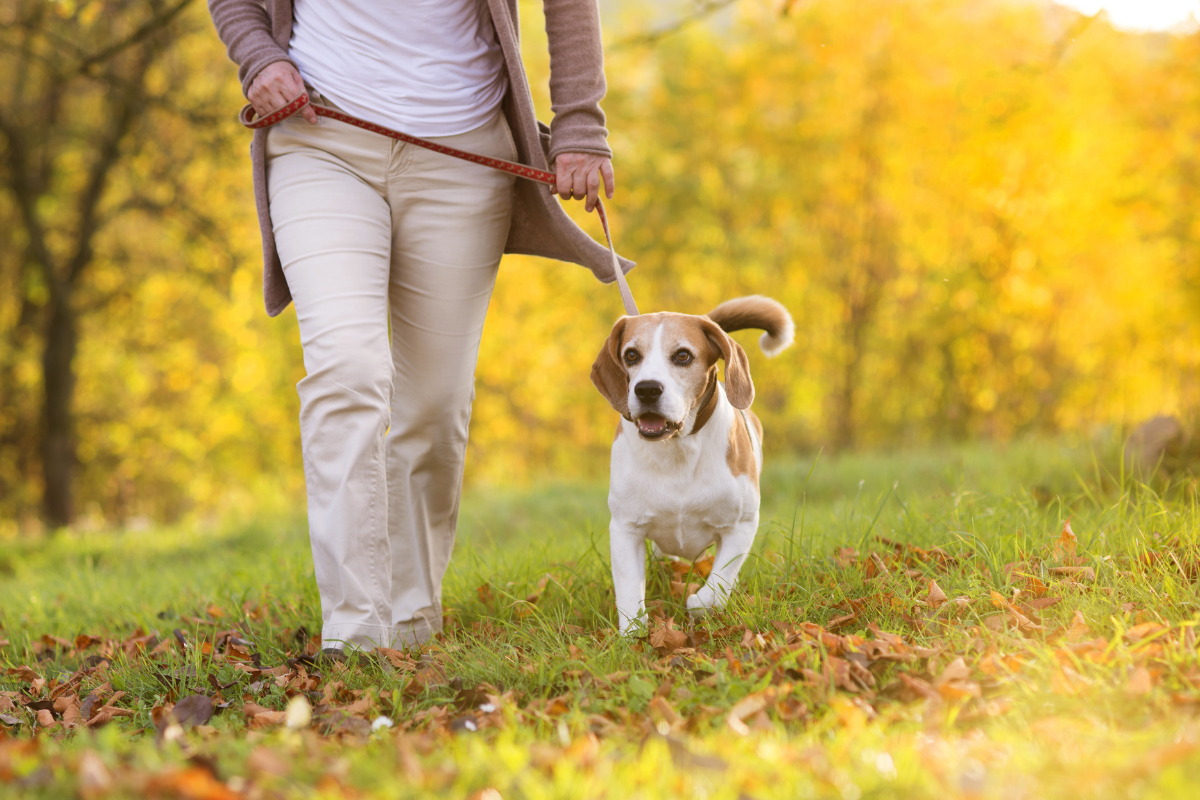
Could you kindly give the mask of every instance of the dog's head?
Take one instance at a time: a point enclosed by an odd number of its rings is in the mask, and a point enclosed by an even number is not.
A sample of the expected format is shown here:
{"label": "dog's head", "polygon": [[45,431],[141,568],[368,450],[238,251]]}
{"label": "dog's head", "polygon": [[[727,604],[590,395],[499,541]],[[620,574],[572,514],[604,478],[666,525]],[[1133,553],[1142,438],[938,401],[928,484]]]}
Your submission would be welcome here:
{"label": "dog's head", "polygon": [[593,365],[591,378],[598,390],[619,413],[636,423],[641,438],[656,441],[669,439],[684,432],[685,424],[695,428],[696,415],[716,384],[718,360],[725,360],[725,392],[731,404],[742,409],[750,407],[754,394],[747,357],[743,349],[708,317],[671,313],[656,313],[633,317],[623,317],[617,321]]}

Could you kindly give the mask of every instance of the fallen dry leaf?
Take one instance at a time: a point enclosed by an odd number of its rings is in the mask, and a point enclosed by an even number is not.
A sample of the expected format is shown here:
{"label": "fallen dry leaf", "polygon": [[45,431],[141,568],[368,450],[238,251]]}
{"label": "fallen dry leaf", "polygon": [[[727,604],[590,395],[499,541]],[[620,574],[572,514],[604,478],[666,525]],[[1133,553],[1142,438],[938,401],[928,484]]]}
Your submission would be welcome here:
{"label": "fallen dry leaf", "polygon": [[259,728],[282,724],[286,718],[285,712],[268,709],[251,702],[245,702],[243,706],[243,712],[252,728]]}
{"label": "fallen dry leaf", "polygon": [[932,609],[938,609],[949,600],[944,592],[938,585],[935,580],[931,579],[929,583],[928,591],[926,601]]}
{"label": "fallen dry leaf", "polygon": [[1062,531],[1055,543],[1054,550],[1054,557],[1057,561],[1066,558],[1070,558],[1075,556],[1077,545],[1077,538],[1070,524],[1070,518],[1064,522]]}
{"label": "fallen dry leaf", "polygon": [[745,697],[733,706],[730,710],[727,717],[727,723],[730,728],[740,735],[748,735],[749,729],[744,720],[765,709],[771,699],[767,692],[758,692]]}
{"label": "fallen dry leaf", "polygon": [[675,628],[673,618],[667,618],[663,620],[653,620],[649,640],[651,646],[660,651],[660,655],[665,655],[686,646],[688,638],[686,632]]}
{"label": "fallen dry leaf", "polygon": [[184,698],[176,703],[170,714],[184,730],[195,726],[207,724],[212,717],[214,712],[213,699],[204,695],[196,694]]}

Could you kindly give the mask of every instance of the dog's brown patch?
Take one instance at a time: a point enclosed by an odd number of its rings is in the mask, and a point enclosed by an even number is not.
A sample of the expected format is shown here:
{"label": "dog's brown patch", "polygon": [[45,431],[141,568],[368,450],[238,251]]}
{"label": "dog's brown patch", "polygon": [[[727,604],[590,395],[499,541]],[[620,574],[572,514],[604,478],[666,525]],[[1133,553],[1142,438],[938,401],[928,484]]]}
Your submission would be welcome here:
{"label": "dog's brown patch", "polygon": [[[726,460],[732,474],[736,477],[743,475],[748,475],[756,486],[758,485],[758,471],[752,442],[742,413],[734,412],[734,422],[730,429]],[[760,424],[757,419],[751,415],[754,421],[755,427],[761,430]]]}
{"label": "dog's brown patch", "polygon": [[718,379],[718,372],[715,364],[709,367],[707,385],[699,401],[699,407],[690,434],[696,434],[705,426],[718,406],[719,396],[717,389]]}
{"label": "dog's brown patch", "polygon": [[764,430],[761,422],[752,410],[747,409],[745,413],[749,418],[751,423],[757,431],[758,437],[760,447],[764,440]]}
{"label": "dog's brown patch", "polygon": [[618,420],[614,437],[613,442],[615,443],[621,435],[623,426],[621,420]]}

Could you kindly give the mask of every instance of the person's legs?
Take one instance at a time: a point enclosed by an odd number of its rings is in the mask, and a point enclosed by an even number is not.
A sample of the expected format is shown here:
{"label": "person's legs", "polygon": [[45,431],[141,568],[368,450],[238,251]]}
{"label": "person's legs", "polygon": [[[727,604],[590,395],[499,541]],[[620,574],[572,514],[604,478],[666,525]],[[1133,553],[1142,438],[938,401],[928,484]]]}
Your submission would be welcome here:
{"label": "person's legs", "polygon": [[296,116],[270,130],[267,148],[270,206],[277,246],[297,312],[307,375],[297,385],[301,401],[300,424],[313,558],[322,607],[322,647],[390,645],[392,640],[391,574],[384,442],[393,382],[387,319],[391,240],[391,214],[385,197],[386,175],[393,148],[385,138],[327,119],[313,127]]}
{"label": "person's legs", "polygon": [[[408,145],[390,173],[388,198],[392,206],[393,260],[390,291],[392,352],[395,374],[390,430],[387,438],[388,524],[392,558],[391,613],[397,642],[423,642],[442,628],[441,585],[453,546],[480,335],[509,228],[513,177],[494,170]],[[514,160],[516,151],[502,113],[479,129],[434,141],[477,153]]]}

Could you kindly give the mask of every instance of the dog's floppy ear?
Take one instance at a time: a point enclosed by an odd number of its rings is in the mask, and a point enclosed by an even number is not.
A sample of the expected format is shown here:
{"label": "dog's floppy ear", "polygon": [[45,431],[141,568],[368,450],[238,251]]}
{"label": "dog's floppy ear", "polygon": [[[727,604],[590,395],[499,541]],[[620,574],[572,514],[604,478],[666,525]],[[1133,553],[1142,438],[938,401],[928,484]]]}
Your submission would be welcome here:
{"label": "dog's floppy ear", "polygon": [[725,385],[726,395],[732,405],[740,410],[750,407],[754,398],[754,388],[750,373],[747,355],[741,346],[730,338],[716,323],[706,317],[701,317],[704,332],[709,341],[719,350],[725,363]]}
{"label": "dog's floppy ear", "polygon": [[616,322],[595,361],[591,371],[591,381],[616,411],[626,418],[629,414],[628,403],[629,378],[620,358],[620,349],[628,317],[623,317]]}

